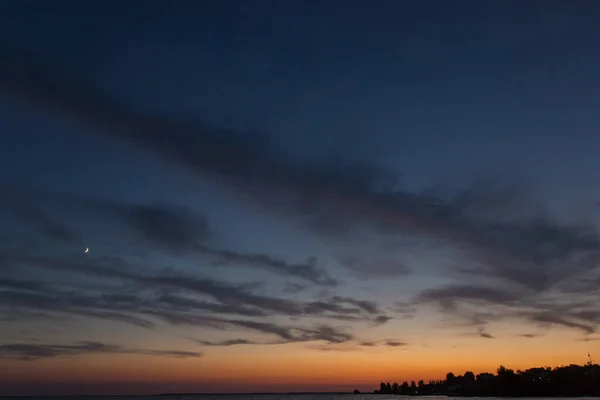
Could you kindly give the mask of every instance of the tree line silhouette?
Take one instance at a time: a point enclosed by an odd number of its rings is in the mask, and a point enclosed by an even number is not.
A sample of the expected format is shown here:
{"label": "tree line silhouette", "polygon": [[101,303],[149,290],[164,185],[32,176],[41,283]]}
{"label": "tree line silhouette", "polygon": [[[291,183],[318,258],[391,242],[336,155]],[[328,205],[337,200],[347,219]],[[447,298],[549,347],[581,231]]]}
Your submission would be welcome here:
{"label": "tree line silhouette", "polygon": [[475,375],[471,370],[457,376],[450,372],[446,375],[446,379],[431,381],[426,383],[422,380],[417,382],[389,383],[382,382],[379,389],[375,390],[374,393],[381,394],[391,394],[415,396],[422,395],[443,395],[467,397],[474,396],[483,397],[487,396],[500,397],[569,397],[600,396],[600,365],[590,362],[584,365],[573,364],[559,367],[540,367],[514,371],[501,365],[497,370],[495,375],[491,373],[482,373]]}

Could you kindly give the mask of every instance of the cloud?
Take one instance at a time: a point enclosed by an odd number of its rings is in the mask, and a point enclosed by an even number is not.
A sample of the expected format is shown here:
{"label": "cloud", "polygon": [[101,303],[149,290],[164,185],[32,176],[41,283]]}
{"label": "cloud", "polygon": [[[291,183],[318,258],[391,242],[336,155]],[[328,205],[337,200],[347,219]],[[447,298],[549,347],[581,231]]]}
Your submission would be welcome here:
{"label": "cloud", "polygon": [[[26,293],[0,290],[0,303],[10,306],[11,314],[18,318],[19,309],[64,313],[68,315],[106,319],[128,323],[145,328],[151,328],[157,326],[152,320],[156,318],[173,325],[188,325],[221,329],[227,327],[240,328],[273,336],[279,341],[263,342],[238,341],[223,343],[202,343],[207,345],[262,344],[280,344],[297,342],[320,341],[331,343],[340,343],[352,340],[352,335],[327,325],[318,325],[312,328],[280,325],[272,322],[258,321],[243,319],[224,318],[214,315],[203,315],[196,312],[187,312],[163,307],[160,300],[143,300],[135,296],[95,296],[56,291],[52,294]],[[0,306],[0,316],[4,309]]]}
{"label": "cloud", "polygon": [[355,306],[361,309],[370,314],[377,314],[381,313],[381,311],[376,303],[371,301],[363,300],[358,300],[351,298],[336,296],[335,295],[332,299],[333,302],[342,303],[347,303]]}
{"label": "cloud", "polygon": [[494,336],[487,332],[485,330],[483,327],[480,327],[478,331],[478,335],[483,338],[489,339],[493,339],[494,337]]}
{"label": "cloud", "polygon": [[520,334],[519,336],[524,338],[528,338],[530,339],[542,336],[543,335],[530,333],[526,333],[524,334]]}
{"label": "cloud", "polygon": [[[89,81],[74,80],[60,70],[60,64],[20,53],[6,53],[0,66],[0,91],[9,98],[85,126],[87,132],[126,142],[205,177],[226,183],[243,198],[271,212],[283,211],[303,219],[311,226],[320,226],[319,233],[344,231],[356,225],[367,226],[385,234],[392,232],[409,233],[427,241],[454,246],[464,257],[465,262],[454,270],[461,284],[428,289],[415,298],[415,304],[438,304],[445,313],[454,312],[479,325],[485,324],[489,318],[522,318],[534,324],[558,326],[592,332],[600,321],[597,316],[598,306],[591,305],[581,312],[568,306],[577,302],[573,287],[574,281],[600,266],[600,239],[595,229],[585,224],[559,222],[530,200],[527,192],[510,185],[498,185],[488,181],[478,182],[452,194],[409,190],[399,184],[398,174],[381,165],[360,163],[353,160],[331,157],[297,159],[289,156],[270,138],[142,111],[135,107],[116,100]],[[172,287],[209,296],[222,303],[250,306],[272,312],[303,315],[305,305],[258,295],[234,288],[228,294],[226,286],[205,280],[188,282],[178,276],[145,278],[146,283]],[[310,263],[293,270],[268,258],[225,253],[211,246],[208,252],[220,257],[222,262],[245,259],[246,264],[287,274],[301,274],[304,278],[316,283],[331,282],[327,276],[320,276]],[[178,235],[186,241],[188,230],[173,230],[168,237],[146,225],[136,226],[147,233],[149,238],[165,242]],[[577,287],[577,294],[593,294],[596,289],[590,284]],[[476,313],[467,309],[474,304],[495,310]],[[560,298],[563,304],[540,301],[546,298]],[[371,262],[352,260],[351,265]],[[401,266],[389,271],[405,271]],[[492,287],[486,280],[496,280]]]}
{"label": "cloud", "polygon": [[259,253],[244,253],[228,250],[216,249],[206,245],[197,245],[195,250],[206,256],[215,258],[218,265],[227,265],[229,264],[244,267],[251,267],[263,269],[279,275],[290,277],[298,277],[319,285],[332,286],[337,285],[337,281],[333,278],[323,269],[316,266],[317,261],[315,257],[311,257],[306,263],[300,264],[291,264],[274,258],[268,255]]}
{"label": "cloud", "polygon": [[600,337],[586,337],[578,340],[585,342],[600,341]]}
{"label": "cloud", "polygon": [[83,341],[68,345],[60,344],[18,343],[4,344],[0,344],[0,358],[16,359],[26,361],[32,361],[44,358],[52,358],[70,356],[76,356],[84,354],[136,354],[154,356],[162,356],[180,358],[193,358],[202,357],[202,353],[197,352],[173,350],[157,350],[128,348],[117,345],[104,344],[100,342]]}
{"label": "cloud", "polygon": [[308,349],[326,352],[348,352],[361,351],[363,350],[359,347],[344,347],[325,345],[321,345],[317,346],[307,346]]}
{"label": "cloud", "polygon": [[375,318],[373,321],[375,324],[380,325],[388,322],[393,318],[388,316],[382,315],[376,317]]}
{"label": "cloud", "polygon": [[161,295],[157,298],[158,302],[177,311],[209,311],[218,314],[227,314],[242,315],[252,317],[263,317],[269,315],[268,312],[255,308],[247,307],[234,304],[224,304],[202,301],[192,298],[184,296],[179,296],[171,294],[167,294]]}
{"label": "cloud", "polygon": [[207,217],[188,208],[164,202],[160,203],[134,204],[102,199],[94,199],[81,196],[60,194],[28,188],[22,188],[11,185],[2,185],[2,190],[0,198],[17,217],[23,220],[33,221],[49,230],[69,231],[69,236],[81,236],[72,228],[68,228],[62,224],[50,220],[48,214],[60,211],[82,216],[92,213],[92,215],[111,218],[121,222],[130,227],[153,246],[157,245],[164,249],[179,250],[192,247],[211,238],[213,233]]}
{"label": "cloud", "polygon": [[547,312],[534,312],[527,316],[532,321],[542,324],[555,325],[581,330],[587,334],[591,334],[595,332],[598,321],[589,321],[583,322],[574,318],[574,316],[567,313],[557,313],[551,311]]}
{"label": "cloud", "polygon": [[468,301],[489,303],[502,304],[509,304],[515,302],[519,299],[519,294],[501,289],[497,289],[483,286],[473,285],[459,285],[453,284],[436,288],[426,289],[420,292],[416,297],[415,301],[418,303],[426,303],[431,302],[439,304],[443,308],[447,310],[456,308],[455,301]]}
{"label": "cloud", "polygon": [[377,345],[376,342],[368,341],[362,341],[364,342],[360,342],[359,345],[367,347],[373,347]]}
{"label": "cloud", "polygon": [[405,347],[410,345],[406,342],[401,340],[393,339],[385,339],[387,340],[379,341],[362,341],[358,343],[359,346],[368,347],[376,347],[380,346],[395,347]]}
{"label": "cloud", "polygon": [[[124,261],[115,259],[110,260],[110,266],[103,262],[97,262],[88,258],[74,257],[44,257],[19,254],[3,253],[10,262],[54,270],[112,279],[135,284],[141,287],[166,288],[183,291],[193,295],[208,296],[219,303],[212,303],[175,295],[164,295],[160,297],[161,302],[176,307],[250,316],[262,316],[272,313],[294,316],[303,316],[318,315],[329,316],[353,314],[364,320],[369,320],[371,315],[361,315],[364,309],[379,312],[376,304],[372,302],[350,299],[351,304],[359,305],[359,308],[350,308],[339,305],[341,300],[347,303],[348,299],[337,298],[327,302],[319,301],[303,302],[272,296],[255,294],[243,285],[232,284],[207,278],[180,274],[165,269],[159,274],[140,274]],[[382,323],[387,321],[380,315],[375,317],[378,322]]]}
{"label": "cloud", "polygon": [[37,291],[46,289],[47,285],[41,282],[37,281],[31,281],[19,279],[14,279],[8,278],[2,277],[4,278],[0,278],[0,288],[7,288],[20,290],[31,291]]}
{"label": "cloud", "polygon": [[60,241],[67,243],[81,243],[81,238],[77,231],[65,224],[53,220],[44,213],[37,210],[35,206],[22,199],[11,198],[7,192],[4,196],[0,196],[0,200],[13,211],[13,215],[23,222],[31,224],[37,228],[39,232],[47,238]]}
{"label": "cloud", "polygon": [[[61,73],[59,65],[43,59],[23,56],[23,52],[15,54],[7,53],[0,69],[0,89],[5,95],[47,112],[54,113],[92,128],[86,131],[127,142],[204,176],[216,177],[240,189],[246,197],[259,196],[260,204],[277,205],[314,220],[350,223],[366,222],[374,226],[410,230],[416,233],[445,234],[447,239],[475,241],[480,237],[478,230],[489,228],[471,223],[469,214],[481,213],[482,208],[504,209],[506,203],[514,202],[511,190],[492,192],[484,185],[457,194],[454,198],[446,199],[427,194],[408,191],[400,187],[398,173],[380,165],[366,164],[334,157],[300,160],[290,157],[269,138],[150,113],[145,113],[114,99],[97,88],[93,82],[73,81]],[[504,225],[503,229],[512,230],[512,225]]]}
{"label": "cloud", "polygon": [[361,259],[349,257],[340,259],[340,263],[350,270],[357,274],[360,278],[384,278],[389,279],[408,275],[412,272],[403,262],[396,260],[374,259]]}
{"label": "cloud", "polygon": [[[97,318],[122,322],[147,329],[157,327],[157,321],[173,325],[188,325],[220,329],[229,326],[276,336],[281,343],[307,341],[343,342],[351,339],[351,335],[324,324],[312,328],[287,326],[265,321],[264,318],[279,315],[333,319],[339,316],[352,315],[354,322],[369,322],[373,317],[360,308],[344,306],[338,303],[348,299],[337,299],[329,302],[319,301],[304,302],[256,294],[246,285],[236,285],[205,278],[177,274],[172,271],[166,271],[159,275],[136,272],[124,262],[113,260],[111,268],[88,257],[72,257],[62,258],[7,254],[8,260],[24,265],[29,265],[108,279],[120,284],[130,284],[129,289],[125,294],[117,288],[82,288],[65,290],[41,282],[11,279],[0,279],[0,316],[14,320],[20,315],[25,318],[32,313],[62,314],[67,316]],[[371,311],[379,310],[376,304],[358,300],[352,301]],[[261,320],[252,319],[260,316]],[[226,315],[244,318],[233,318]]]}
{"label": "cloud", "polygon": [[176,248],[194,246],[210,237],[209,223],[205,217],[197,214],[188,209],[165,204],[162,205],[157,204],[153,205],[139,205],[127,207],[124,217],[131,225],[145,236],[150,241]]}
{"label": "cloud", "polygon": [[388,341],[385,341],[384,345],[391,347],[404,347],[408,345],[408,343],[400,341],[390,340],[386,340]]}
{"label": "cloud", "polygon": [[[187,253],[202,257],[221,267],[226,266],[260,269],[285,277],[298,278],[318,285],[329,286],[336,286],[338,282],[324,269],[317,266],[317,259],[311,256],[305,263],[289,263],[264,253],[248,253],[218,248],[207,242],[213,237],[214,231],[206,216],[185,208],[166,203],[144,204],[130,204],[104,200],[97,200],[71,196],[61,196],[35,191],[18,189],[13,187],[4,187],[4,193],[0,198],[19,199],[13,204],[21,204],[35,198],[37,203],[44,202],[70,209],[77,208],[93,211],[95,215],[102,213],[115,218],[131,227],[145,239],[149,248],[154,248],[157,244],[162,249]],[[31,205],[28,209],[28,215],[36,214],[36,221],[47,221],[48,219],[42,211]],[[77,233],[71,229],[72,237],[78,237]],[[13,211],[18,211],[18,207],[12,207]],[[44,226],[48,229],[48,221]]]}
{"label": "cloud", "polygon": [[293,294],[299,293],[306,289],[306,287],[302,285],[294,283],[286,282],[288,283],[285,283],[283,291],[284,293]]}
{"label": "cloud", "polygon": [[[513,276],[508,261],[517,260],[532,265],[558,258],[564,261],[578,252],[598,251],[598,235],[582,226],[565,226],[540,215],[523,215],[522,199],[515,187],[494,185],[484,181],[448,197],[425,192],[412,192],[400,187],[397,173],[379,165],[367,165],[337,157],[301,160],[287,156],[270,138],[144,112],[114,99],[96,87],[93,82],[71,80],[69,75],[61,73],[60,64],[40,57],[24,56],[25,52],[11,52],[7,49],[0,70],[0,89],[7,96],[47,112],[54,113],[91,128],[87,132],[125,141],[203,175],[217,176],[222,180],[250,190],[243,190],[246,195],[253,193],[260,196],[261,201],[271,196],[278,203],[306,215],[325,215],[336,220],[343,215],[347,221],[368,222],[380,227],[386,226],[429,235],[441,235],[447,240],[485,250],[481,257],[489,256],[489,251],[505,253],[507,258],[502,267],[491,267],[500,276],[509,279]],[[538,278],[523,283],[542,285],[546,280]]]}
{"label": "cloud", "polygon": [[311,327],[290,326],[277,324],[272,322],[268,322],[233,319],[227,319],[215,317],[192,315],[183,316],[179,315],[164,315],[162,317],[177,324],[183,324],[201,326],[211,326],[222,329],[240,327],[252,331],[273,336],[277,339],[275,340],[260,342],[251,341],[243,339],[235,339],[216,342],[196,340],[199,343],[208,346],[228,346],[246,344],[260,344],[264,345],[273,344],[280,344],[304,342],[322,341],[331,344],[336,344],[348,342],[354,339],[353,335],[328,325],[318,325]]}
{"label": "cloud", "polygon": [[232,340],[227,340],[216,342],[206,341],[200,340],[196,340],[196,342],[204,346],[210,346],[227,347],[237,345],[263,344],[269,344],[267,343],[260,343],[243,339],[230,339]]}
{"label": "cloud", "polygon": [[13,320],[21,316],[27,318],[30,312],[43,313],[59,313],[74,316],[97,318],[122,322],[148,329],[156,326],[153,322],[140,315],[132,315],[138,311],[135,307],[108,301],[99,296],[78,293],[70,291],[48,290],[32,292],[2,289],[0,293],[0,315],[11,315]]}
{"label": "cloud", "polygon": [[511,289],[492,288],[481,285],[447,285],[439,288],[422,290],[415,298],[415,304],[436,304],[446,313],[450,312],[454,317],[468,324],[478,326],[480,336],[489,337],[483,328],[489,321],[510,320],[519,319],[538,326],[548,328],[553,326],[574,329],[582,331],[586,334],[594,333],[600,321],[600,307],[594,299],[595,294],[587,301],[586,296],[593,293],[580,293],[576,294],[566,293],[559,290],[552,292],[541,291],[513,285]]}
{"label": "cloud", "polygon": [[[596,233],[584,226],[570,226],[558,223],[539,213],[527,214],[530,207],[523,207],[523,200],[517,188],[507,185],[501,186],[482,181],[452,196],[443,196],[425,192],[411,192],[400,187],[396,173],[378,165],[366,165],[338,158],[298,160],[288,157],[268,138],[142,112],[118,101],[96,88],[92,82],[71,81],[61,73],[58,64],[53,65],[46,60],[25,57],[21,54],[7,54],[0,70],[0,89],[8,96],[94,128],[87,131],[128,142],[203,175],[213,176],[243,188],[246,195],[250,193],[260,196],[261,201],[271,197],[282,207],[304,215],[328,216],[325,220],[363,221],[378,227],[392,227],[439,238],[469,247],[473,257],[487,261],[489,272],[508,280],[515,280],[530,287],[546,287],[566,275],[564,270],[551,272],[540,266],[553,260],[572,261],[575,256],[587,253],[597,260],[599,243]],[[572,265],[576,271],[582,265]],[[593,262],[581,260],[578,264]]]}

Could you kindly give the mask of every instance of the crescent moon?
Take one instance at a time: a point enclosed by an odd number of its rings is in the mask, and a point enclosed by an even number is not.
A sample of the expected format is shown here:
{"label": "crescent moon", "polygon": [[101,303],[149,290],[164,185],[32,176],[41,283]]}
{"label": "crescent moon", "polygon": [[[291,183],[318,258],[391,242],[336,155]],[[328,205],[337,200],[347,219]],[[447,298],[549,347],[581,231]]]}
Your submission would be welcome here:
{"label": "crescent moon", "polygon": [[89,248],[85,248],[84,253],[88,253],[89,252]]}

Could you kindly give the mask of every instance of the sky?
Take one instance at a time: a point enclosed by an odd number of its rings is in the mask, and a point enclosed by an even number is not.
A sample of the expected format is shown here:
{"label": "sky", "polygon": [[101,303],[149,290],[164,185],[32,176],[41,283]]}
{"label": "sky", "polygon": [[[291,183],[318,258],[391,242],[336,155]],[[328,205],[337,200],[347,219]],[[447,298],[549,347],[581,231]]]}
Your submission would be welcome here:
{"label": "sky", "polygon": [[0,395],[372,390],[382,381],[441,379],[447,373],[494,371],[501,364],[513,369],[587,362],[588,351],[600,358],[600,216],[599,53],[598,3],[590,1],[282,1],[41,1],[25,0],[0,4]]}

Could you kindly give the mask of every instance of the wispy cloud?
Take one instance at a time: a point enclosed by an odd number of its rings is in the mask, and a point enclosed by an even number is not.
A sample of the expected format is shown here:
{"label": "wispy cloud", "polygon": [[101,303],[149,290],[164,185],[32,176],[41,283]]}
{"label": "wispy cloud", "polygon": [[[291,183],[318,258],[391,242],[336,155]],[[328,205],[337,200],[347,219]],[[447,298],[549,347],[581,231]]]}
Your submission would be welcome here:
{"label": "wispy cloud", "polygon": [[486,328],[480,327],[478,331],[478,335],[483,338],[488,339],[492,339],[495,337],[484,329]]}
{"label": "wispy cloud", "polygon": [[525,333],[518,335],[521,337],[530,339],[542,336],[543,335],[531,333]]}
{"label": "wispy cloud", "polygon": [[218,265],[234,265],[244,267],[251,267],[263,269],[274,273],[280,275],[291,277],[298,277],[319,285],[332,286],[337,285],[337,281],[329,275],[326,270],[317,267],[317,258],[311,257],[306,263],[298,264],[293,264],[282,261],[263,253],[243,253],[229,250],[225,250],[212,248],[206,245],[199,245],[194,249],[206,256],[214,258]]}
{"label": "wispy cloud", "polygon": [[404,347],[408,345],[408,343],[400,341],[392,340],[386,340],[384,343],[385,346],[394,347]]}
{"label": "wispy cloud", "polygon": [[355,347],[344,347],[325,345],[321,345],[317,346],[307,346],[308,349],[326,352],[349,352],[362,351],[363,349],[359,347],[353,346]]}
{"label": "wispy cloud", "polygon": [[[399,184],[398,174],[378,164],[367,165],[341,158],[296,159],[289,157],[269,138],[143,111],[113,98],[90,81],[76,81],[60,71],[60,63],[20,53],[6,53],[0,65],[0,90],[8,98],[89,127],[88,132],[128,143],[200,175],[226,183],[257,207],[298,217],[319,233],[325,235],[346,230],[358,225],[386,234],[393,232],[407,233],[423,239],[453,246],[464,256],[465,262],[451,272],[459,275],[461,284],[426,289],[414,298],[413,306],[436,304],[445,312],[463,317],[475,326],[482,326],[494,318],[519,318],[535,325],[547,325],[579,330],[587,334],[595,331],[600,320],[599,305],[591,303],[581,306],[577,296],[597,295],[597,286],[575,281],[600,266],[600,239],[595,229],[587,224],[558,222],[532,201],[524,191],[509,185],[480,182],[450,195],[408,189]],[[305,263],[290,263],[265,254],[249,254],[218,248],[207,242],[206,224],[179,209],[164,210],[144,205],[125,214],[124,219],[148,240],[164,244],[182,244],[225,265],[240,265],[268,270],[281,275],[300,278],[321,285],[333,286],[338,281],[319,268],[312,259]],[[214,301],[230,306],[255,308],[267,313],[298,315],[329,313],[340,319],[353,318],[353,314],[335,304],[308,304],[256,294],[222,282],[172,275],[139,277],[118,271],[113,276],[140,284],[173,288],[209,297]],[[369,266],[383,265],[388,274],[407,274],[408,268],[401,263],[378,264],[377,260],[347,259],[346,265],[368,274]],[[46,230],[53,231],[51,224],[37,215],[24,215]],[[491,312],[472,312],[473,305],[495,310]],[[384,322],[390,317],[379,315],[374,319]],[[368,313],[359,304],[350,304]]]}
{"label": "wispy cloud", "polygon": [[[334,344],[345,343],[353,340],[354,336],[335,327],[327,325],[318,325],[311,327],[289,326],[268,322],[218,318],[212,317],[191,316],[174,322],[183,324],[198,325],[200,326],[210,324],[214,326],[223,328],[228,327],[241,327],[252,331],[269,335],[275,337],[275,340],[258,341],[254,341],[243,339],[234,339],[214,342],[195,339],[198,343],[207,346],[224,346],[261,344],[263,345],[321,341],[327,343]],[[173,318],[169,316],[163,316],[168,319]]]}
{"label": "wispy cloud", "polygon": [[215,230],[211,227],[207,217],[187,208],[165,203],[145,204],[130,204],[81,198],[73,196],[60,196],[38,191],[22,190],[12,187],[4,187],[0,199],[11,200],[11,210],[22,219],[33,220],[46,231],[60,231],[64,233],[61,237],[79,237],[74,229],[58,223],[52,222],[40,208],[30,204],[24,214],[22,204],[32,203],[34,198],[38,204],[44,200],[55,205],[70,209],[77,208],[86,211],[100,212],[131,227],[146,241],[147,248],[153,248],[158,245],[162,249],[187,253],[204,259],[221,267],[233,267],[261,269],[280,276],[302,279],[317,285],[336,286],[338,282],[323,268],[317,265],[318,261],[314,256],[302,263],[290,263],[264,253],[249,253],[219,248],[209,242]]}
{"label": "wispy cloud", "polygon": [[122,346],[89,341],[82,341],[71,344],[51,344],[29,343],[20,343],[0,344],[0,358],[16,359],[26,361],[32,361],[44,358],[51,358],[100,353],[107,354],[136,354],[154,356],[162,356],[180,358],[195,358],[202,357],[204,354],[197,352],[173,350],[158,350],[131,348],[122,347]]}
{"label": "wispy cloud", "polygon": [[360,346],[367,347],[376,347],[380,346],[395,347],[405,347],[409,346],[409,343],[401,340],[393,339],[384,339],[386,340],[374,341],[364,341],[358,342],[359,347]]}
{"label": "wispy cloud", "polygon": [[395,259],[379,259],[375,257],[372,258],[360,259],[349,257],[340,259],[341,264],[356,274],[361,278],[380,278],[401,277],[409,275],[411,271],[405,263]]}
{"label": "wispy cloud", "polygon": [[489,337],[483,328],[489,321],[510,320],[522,320],[538,326],[547,328],[552,326],[579,330],[585,334],[594,333],[600,321],[600,309],[594,299],[596,290],[591,288],[578,294],[556,290],[552,292],[508,284],[505,288],[491,288],[486,285],[451,285],[433,289],[425,289],[415,297],[415,304],[435,304],[446,313],[450,312],[454,317],[467,324],[478,326],[480,336]]}
{"label": "wispy cloud", "polygon": [[[132,285],[126,294],[109,288],[81,290],[65,289],[37,281],[4,278],[0,280],[0,315],[18,319],[20,314],[24,319],[31,313],[46,313],[51,317],[56,314],[104,319],[131,324],[144,328],[155,328],[161,323],[173,325],[186,325],[221,330],[227,327],[257,332],[275,338],[268,341],[244,344],[270,344],[275,340],[279,343],[321,341],[332,343],[340,343],[352,340],[352,334],[328,325],[314,322],[293,326],[282,325],[264,318],[282,315],[310,318],[334,319],[338,316],[352,316],[355,322],[369,322],[382,316],[370,312],[379,312],[379,307],[373,302],[341,298],[325,301],[313,301],[305,302],[256,294],[246,285],[236,285],[211,279],[178,274],[168,271],[163,274],[152,275],[136,272],[122,260],[113,263],[112,267],[88,258],[53,258],[12,254],[5,254],[10,261],[25,265],[113,280],[121,287],[124,283]],[[351,304],[356,303],[362,307],[347,307],[342,303]],[[212,343],[223,345],[243,344],[242,343]]]}

